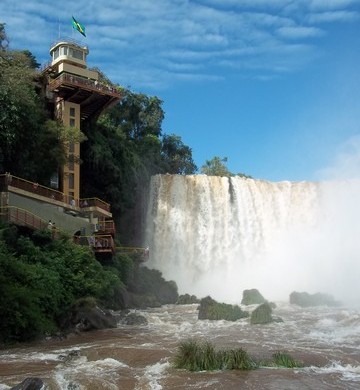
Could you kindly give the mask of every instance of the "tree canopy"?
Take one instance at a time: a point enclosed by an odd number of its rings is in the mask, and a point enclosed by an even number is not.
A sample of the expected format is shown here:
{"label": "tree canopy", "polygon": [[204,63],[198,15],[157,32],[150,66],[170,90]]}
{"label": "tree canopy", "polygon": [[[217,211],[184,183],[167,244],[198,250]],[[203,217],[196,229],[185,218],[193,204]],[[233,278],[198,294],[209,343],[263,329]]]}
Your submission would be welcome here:
{"label": "tree canopy", "polygon": [[235,176],[239,176],[247,178],[251,178],[251,176],[241,173],[234,174],[229,171],[226,165],[228,158],[226,157],[221,158],[217,156],[215,156],[210,160],[206,160],[205,164],[201,167],[201,173],[204,174],[211,176],[223,176],[228,177]]}
{"label": "tree canopy", "polygon": [[46,110],[45,100],[40,95],[37,80],[38,75],[36,71],[37,63],[34,57],[28,50],[22,51],[14,51],[8,50],[6,33],[4,29],[4,25],[0,25],[0,111],[0,171],[8,171],[15,175],[34,180],[45,184],[53,173],[57,171],[59,165],[65,162],[65,153],[64,146],[60,141],[61,125],[50,119]]}

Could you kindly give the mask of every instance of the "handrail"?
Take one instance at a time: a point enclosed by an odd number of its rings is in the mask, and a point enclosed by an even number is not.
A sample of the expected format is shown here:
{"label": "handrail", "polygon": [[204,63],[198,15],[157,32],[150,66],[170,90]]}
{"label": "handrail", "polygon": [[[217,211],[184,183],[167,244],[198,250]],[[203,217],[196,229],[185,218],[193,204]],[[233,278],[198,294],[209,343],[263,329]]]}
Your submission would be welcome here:
{"label": "handrail", "polygon": [[[24,209],[13,206],[2,206],[0,209],[0,215],[6,217],[6,222],[10,223],[11,222],[17,224],[23,224],[28,227],[40,230],[44,229],[48,226],[48,222],[36,215]],[[58,229],[55,226],[54,229]]]}
{"label": "handrail", "polygon": [[67,73],[61,73],[57,78],[50,82],[49,87],[50,91],[52,91],[59,87],[62,84],[67,84],[75,87],[80,86],[84,88],[89,90],[96,91],[119,98],[121,97],[120,92],[114,87],[110,85],[106,85],[101,83],[96,80],[93,80]]}
{"label": "handrail", "polygon": [[110,213],[110,204],[100,199],[96,198],[92,198],[74,199],[70,196],[63,193],[57,190],[46,187],[35,182],[32,182],[12,175],[8,173],[0,174],[0,190],[7,190],[7,186],[12,186],[19,189],[41,196],[45,197],[49,199],[62,202],[67,204],[75,208],[97,207]]}
{"label": "handrail", "polygon": [[77,244],[85,246],[87,245],[91,248],[96,252],[97,251],[101,252],[102,251],[109,251],[114,252],[115,248],[115,243],[113,237],[110,235],[103,234],[101,235],[92,235],[88,236],[84,235],[78,236],[74,236],[74,239]]}

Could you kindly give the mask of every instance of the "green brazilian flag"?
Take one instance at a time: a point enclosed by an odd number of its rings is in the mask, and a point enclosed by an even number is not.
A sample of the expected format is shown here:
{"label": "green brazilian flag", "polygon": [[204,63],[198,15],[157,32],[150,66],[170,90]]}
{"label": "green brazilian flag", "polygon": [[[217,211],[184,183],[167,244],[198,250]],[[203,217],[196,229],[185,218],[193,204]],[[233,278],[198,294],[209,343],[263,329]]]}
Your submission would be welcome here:
{"label": "green brazilian flag", "polygon": [[80,32],[85,38],[86,36],[85,31],[85,27],[82,25],[72,16],[72,22],[73,28]]}

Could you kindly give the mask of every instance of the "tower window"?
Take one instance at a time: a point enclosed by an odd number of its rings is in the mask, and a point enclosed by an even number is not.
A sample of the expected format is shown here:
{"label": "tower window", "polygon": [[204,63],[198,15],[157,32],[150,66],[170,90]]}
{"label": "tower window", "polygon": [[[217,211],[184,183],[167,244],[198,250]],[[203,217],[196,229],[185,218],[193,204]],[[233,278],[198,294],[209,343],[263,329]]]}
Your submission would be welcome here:
{"label": "tower window", "polygon": [[69,155],[68,166],[70,171],[74,171],[74,155],[72,154]]}
{"label": "tower window", "polygon": [[75,117],[75,108],[74,107],[70,107],[70,115],[71,117]]}
{"label": "tower window", "polygon": [[53,56],[54,60],[58,58],[59,56],[59,48],[58,48],[53,52]]}
{"label": "tower window", "polygon": [[75,182],[74,178],[74,174],[72,173],[70,173],[69,176],[69,189],[74,189],[74,182]]}
{"label": "tower window", "polygon": [[70,144],[69,142],[69,153],[74,153],[75,149],[75,145],[72,141]]}
{"label": "tower window", "polygon": [[69,49],[70,53],[68,54],[74,58],[78,59],[83,60],[83,52],[79,50],[69,48],[71,49]]}
{"label": "tower window", "polygon": [[68,48],[66,47],[61,47],[60,51],[61,55],[67,55],[68,53]]}
{"label": "tower window", "polygon": [[75,119],[74,118],[70,118],[70,127],[75,127]]}

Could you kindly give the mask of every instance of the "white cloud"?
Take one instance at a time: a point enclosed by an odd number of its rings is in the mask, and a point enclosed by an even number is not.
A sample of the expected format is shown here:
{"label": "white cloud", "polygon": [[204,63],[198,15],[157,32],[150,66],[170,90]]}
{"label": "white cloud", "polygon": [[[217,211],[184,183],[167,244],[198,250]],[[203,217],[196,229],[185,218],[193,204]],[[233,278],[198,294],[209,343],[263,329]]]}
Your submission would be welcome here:
{"label": "white cloud", "polygon": [[285,38],[294,39],[298,39],[315,37],[319,37],[324,35],[325,34],[324,30],[318,29],[320,28],[310,27],[294,26],[292,27],[282,27],[278,29],[277,28],[277,33],[281,36]]}
{"label": "white cloud", "polygon": [[[39,60],[48,59],[47,47],[58,35],[59,27],[63,35],[74,35],[81,40],[71,28],[71,14],[86,26],[88,44],[91,52],[89,60],[95,63],[102,63],[110,69],[116,61],[122,61],[123,71],[128,74],[138,74],[131,79],[136,83],[146,79],[141,75],[146,68],[156,78],[160,78],[164,83],[173,80],[163,71],[180,72],[178,77],[185,79],[196,77],[218,80],[224,77],[223,72],[231,68],[240,72],[246,69],[255,69],[262,62],[269,71],[276,73],[281,69],[294,72],[316,56],[318,38],[327,35],[326,25],[321,29],[315,26],[321,22],[351,22],[360,16],[353,8],[360,0],[300,0],[296,2],[292,0],[200,0],[164,0],[160,1],[144,0],[110,0],[103,2],[92,0],[63,1],[61,7],[46,0],[28,0],[20,5],[14,0],[1,0],[1,13],[3,21],[7,23],[7,31],[13,48],[27,48],[34,53]],[[309,45],[301,45],[305,37]]]}
{"label": "white cloud", "polygon": [[360,12],[350,11],[331,11],[327,12],[315,13],[309,15],[308,18],[308,22],[311,23],[318,23],[339,22],[348,22],[352,21],[359,20],[360,16]]}

